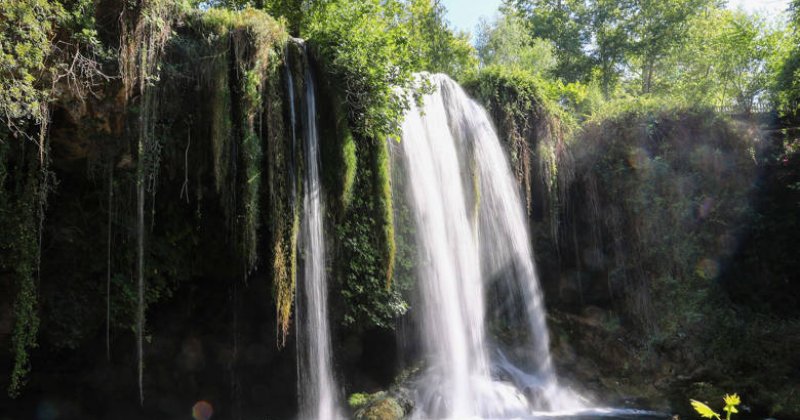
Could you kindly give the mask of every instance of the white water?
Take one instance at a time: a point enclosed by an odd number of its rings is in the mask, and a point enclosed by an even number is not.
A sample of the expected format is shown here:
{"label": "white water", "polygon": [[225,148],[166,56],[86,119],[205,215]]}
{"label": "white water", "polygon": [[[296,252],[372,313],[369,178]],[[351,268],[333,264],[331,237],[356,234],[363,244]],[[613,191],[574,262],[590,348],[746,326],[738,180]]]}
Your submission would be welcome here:
{"label": "white water", "polygon": [[297,323],[297,339],[300,415],[300,419],[316,419],[323,420],[341,418],[336,402],[336,388],[331,366],[331,349],[330,332],[328,320],[327,283],[325,268],[325,248],[323,236],[323,215],[321,203],[321,188],[319,176],[319,143],[316,117],[317,113],[314,80],[310,68],[306,64],[305,81],[305,146],[304,211],[301,238],[304,266],[301,282],[298,286]]}
{"label": "white water", "polygon": [[[566,391],[558,387],[549,352],[549,337],[522,202],[504,152],[486,112],[466,95],[456,83],[444,75],[431,75],[436,92],[425,96],[423,109],[413,106],[404,119],[401,147],[403,151],[412,209],[417,225],[417,242],[422,256],[419,271],[423,338],[429,369],[418,385],[415,416],[420,418],[511,417],[529,417],[543,410],[580,409],[580,404]],[[521,345],[522,367],[517,367],[498,350],[491,352],[486,330],[486,289],[497,288],[501,304],[519,308],[514,314],[523,321],[529,336]]]}

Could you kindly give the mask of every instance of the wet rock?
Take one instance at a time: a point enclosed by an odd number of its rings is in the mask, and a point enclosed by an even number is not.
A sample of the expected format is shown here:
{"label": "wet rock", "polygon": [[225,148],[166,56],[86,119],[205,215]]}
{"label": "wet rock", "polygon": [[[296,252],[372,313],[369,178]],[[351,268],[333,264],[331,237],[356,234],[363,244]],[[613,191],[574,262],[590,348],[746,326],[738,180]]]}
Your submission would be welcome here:
{"label": "wet rock", "polygon": [[393,397],[384,392],[380,392],[370,396],[370,402],[362,408],[356,411],[355,416],[356,420],[398,420],[404,418],[405,411],[398,401]]}

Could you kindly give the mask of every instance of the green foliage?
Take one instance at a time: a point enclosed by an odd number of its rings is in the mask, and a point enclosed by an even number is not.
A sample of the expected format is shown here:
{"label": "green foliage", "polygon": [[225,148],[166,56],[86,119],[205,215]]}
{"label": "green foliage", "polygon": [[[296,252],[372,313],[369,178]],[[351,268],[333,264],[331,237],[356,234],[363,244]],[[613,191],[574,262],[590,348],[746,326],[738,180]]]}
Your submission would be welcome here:
{"label": "green foliage", "polygon": [[12,398],[17,397],[25,384],[26,378],[31,368],[29,351],[37,347],[37,336],[39,328],[38,297],[36,278],[39,269],[40,247],[40,219],[43,215],[46,173],[40,170],[37,152],[29,142],[16,142],[12,145],[5,129],[0,128],[0,197],[0,229],[4,234],[0,239],[0,267],[11,274],[15,296],[13,309],[14,325],[11,341],[11,352],[13,356],[13,364],[8,394]]}
{"label": "green foliage", "polygon": [[560,93],[558,85],[550,83],[544,79],[521,69],[509,68],[502,66],[490,66],[476,73],[470,74],[462,83],[469,91],[488,103],[484,104],[489,108],[494,108],[495,104],[506,107],[507,112],[517,116],[540,110],[556,114],[564,113],[556,103],[559,98]]}
{"label": "green foliage", "polygon": [[375,138],[398,132],[400,120],[407,106],[402,97],[394,88],[410,87],[412,59],[404,28],[395,24],[394,16],[399,11],[400,5],[391,2],[387,5],[378,0],[357,1],[353,0],[318,2],[314,4],[306,34],[318,52],[325,72],[324,77],[340,81],[341,85],[346,87],[344,92],[350,125],[357,135],[368,138]]}
{"label": "green foliage", "polygon": [[774,64],[775,72],[775,80],[772,95],[778,110],[783,116],[796,119],[800,116],[800,3],[794,1],[791,6],[792,18],[786,38],[787,48],[782,49],[782,54],[778,53]]}
{"label": "green foliage", "polygon": [[364,406],[369,402],[370,398],[368,394],[364,393],[353,393],[348,399],[348,404],[352,410],[356,410]]}
{"label": "green foliage", "polygon": [[593,64],[590,58],[585,53],[585,47],[591,40],[591,35],[587,30],[588,26],[586,21],[588,2],[583,0],[517,0],[509,2],[514,8],[514,12],[529,22],[532,38],[547,40],[553,43],[558,63],[554,71],[555,75],[567,82],[584,81],[590,73]]}
{"label": "green foliage", "polygon": [[[231,226],[235,226],[239,244],[245,260],[246,271],[253,270],[258,259],[257,242],[260,219],[260,197],[263,161],[262,142],[260,134],[261,115],[264,111],[264,95],[268,79],[278,78],[281,63],[279,57],[282,53],[288,36],[280,23],[258,10],[246,8],[239,11],[212,9],[197,14],[195,26],[199,31],[212,34],[215,40],[211,48],[222,57],[212,64],[216,74],[212,78],[214,98],[212,138],[217,191],[222,195],[224,204]],[[231,142],[241,143],[240,156],[233,153],[238,148],[232,146]],[[241,173],[237,173],[239,159],[243,165]],[[233,202],[237,197],[241,197],[239,202]],[[243,213],[241,224],[239,213]]]}
{"label": "green foliage", "polygon": [[311,8],[303,34],[316,49],[326,76],[345,87],[343,92],[350,126],[358,137],[377,138],[398,134],[402,116],[408,108],[407,98],[398,89],[413,89],[412,73],[424,70],[449,73],[455,77],[475,67],[474,51],[463,34],[454,34],[447,26],[444,19],[444,9],[439,3],[426,0],[390,1],[374,0],[330,0],[314,3]]}
{"label": "green foliage", "polygon": [[399,16],[400,24],[405,27],[407,40],[413,62],[412,66],[415,71],[426,71],[436,73],[445,73],[457,79],[466,73],[475,69],[477,62],[474,49],[470,43],[468,33],[455,32],[448,26],[445,15],[446,11],[440,0],[405,0]]}
{"label": "green foliage", "polygon": [[630,37],[636,41],[632,44],[632,50],[634,54],[633,65],[640,68],[641,93],[646,94],[651,92],[656,81],[656,67],[663,58],[674,48],[682,46],[686,40],[688,23],[691,17],[713,4],[713,0],[672,0],[667,2],[655,0],[637,1],[632,18],[627,22],[630,26]]}
{"label": "green foliage", "polygon": [[785,53],[785,35],[782,29],[769,24],[765,17],[720,9],[712,9],[706,13],[692,17],[689,21],[686,42],[675,49],[664,61],[663,77],[654,83],[654,91],[671,93],[683,97],[692,102],[724,108],[732,108],[748,114],[758,101],[765,102],[767,90],[772,83],[770,79],[778,66],[777,58]]}
{"label": "green foliage", "polygon": [[331,197],[328,207],[338,219],[347,211],[351,203],[358,162],[356,154],[357,145],[349,125],[346,112],[342,105],[341,92],[333,81],[324,79],[318,81],[320,96],[318,100],[321,108],[329,111],[319,114],[320,121],[319,126],[321,138],[330,139],[321,144],[322,173],[325,189]]}
{"label": "green foliage", "polygon": [[41,107],[47,100],[47,93],[39,81],[42,73],[46,72],[45,63],[51,49],[50,41],[54,30],[54,21],[64,13],[60,3],[43,0],[17,0],[4,3],[0,15],[0,112],[8,125],[16,125],[18,119],[29,118],[40,123],[45,117]]}
{"label": "green foliage", "polygon": [[476,46],[482,67],[496,66],[525,70],[537,75],[548,75],[555,67],[557,63],[552,42],[548,40],[533,38],[526,21],[517,15],[506,11],[503,15],[491,24],[482,21],[478,30]]}
{"label": "green foliage", "polygon": [[394,215],[392,194],[390,160],[388,150],[387,140],[378,138],[375,142],[374,149],[375,149],[374,164],[376,180],[375,178],[377,201],[380,216],[379,221],[382,229],[384,250],[383,254],[386,282],[386,287],[389,288],[392,282],[396,256],[396,248],[394,226]]}
{"label": "green foliage", "polygon": [[559,91],[560,91],[561,102],[568,111],[576,118],[581,121],[586,119],[606,105],[605,98],[599,83],[593,81],[589,83],[574,82],[566,84],[558,82]]}
{"label": "green foliage", "polygon": [[281,223],[275,234],[275,243],[273,253],[273,276],[278,328],[281,338],[280,346],[285,345],[285,340],[288,335],[296,286],[297,260],[297,244],[300,221],[299,212],[295,212],[294,218],[290,226],[284,228],[285,222]]}
{"label": "green foliage", "polygon": [[614,104],[588,122],[574,146],[582,150],[576,162],[575,178],[579,185],[580,200],[592,204],[583,210],[586,224],[602,226],[602,230],[584,239],[585,244],[575,246],[604,252],[604,259],[615,262],[607,267],[610,295],[624,289],[626,311],[643,330],[650,344],[672,342],[703,327],[703,317],[712,317],[713,308],[707,304],[716,289],[714,280],[719,274],[719,265],[731,256],[732,249],[724,247],[724,239],[748,212],[747,200],[755,167],[751,157],[753,144],[725,120],[717,117],[709,110],[682,107],[655,99],[645,98],[622,104]]}
{"label": "green foliage", "polygon": [[378,149],[379,144],[360,142],[357,150],[358,166],[351,204],[342,222],[336,226],[336,240],[340,247],[340,253],[337,259],[340,263],[340,292],[346,303],[343,324],[347,326],[393,328],[395,318],[407,311],[407,304],[403,299],[399,287],[387,288],[387,280],[391,278],[388,263],[394,263],[394,240],[389,246],[387,235],[394,235],[391,225],[394,220],[387,216],[387,211],[392,211],[391,201],[385,201],[384,191],[386,177],[377,172],[390,169],[381,165],[389,165],[379,158],[382,154]]}
{"label": "green foliage", "polygon": [[356,145],[349,128],[346,128],[346,121],[339,119],[342,128],[340,134],[342,141],[342,153],[344,168],[342,175],[342,188],[341,201],[342,205],[345,210],[349,207],[352,197],[357,168]]}
{"label": "green foliage", "polygon": [[644,96],[624,97],[606,102],[601,108],[591,115],[588,122],[602,123],[604,121],[613,121],[628,118],[647,118],[656,115],[668,115],[671,113],[681,114],[709,109],[701,106],[695,107],[684,98],[679,97],[659,96],[648,95]]}
{"label": "green foliage", "polygon": [[[505,19],[523,19],[527,24],[527,39],[542,39],[553,43],[557,60],[554,75],[565,83],[579,82],[598,85],[606,98],[654,94],[661,96],[682,96],[694,103],[708,104],[725,108],[736,107],[747,113],[757,103],[764,100],[765,92],[771,85],[771,75],[780,70],[780,57],[786,56],[786,37],[779,21],[769,21],[762,17],[728,10],[719,2],[711,0],[632,1],[603,0],[515,0],[504,11]],[[520,29],[500,38],[500,42],[520,45]],[[791,70],[785,70],[783,79],[787,87],[791,85]]]}

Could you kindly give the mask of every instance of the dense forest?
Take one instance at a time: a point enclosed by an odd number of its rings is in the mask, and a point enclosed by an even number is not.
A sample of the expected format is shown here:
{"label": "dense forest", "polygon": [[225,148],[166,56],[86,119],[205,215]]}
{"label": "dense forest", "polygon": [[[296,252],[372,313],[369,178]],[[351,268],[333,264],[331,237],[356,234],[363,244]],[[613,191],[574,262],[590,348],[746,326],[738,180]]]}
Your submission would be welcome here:
{"label": "dense forest", "polygon": [[0,0],[0,389],[0,419],[200,419],[599,418],[800,418],[800,142],[800,0],[791,0],[784,15],[770,16],[733,9],[723,0],[507,0],[471,34],[453,28],[441,0]]}

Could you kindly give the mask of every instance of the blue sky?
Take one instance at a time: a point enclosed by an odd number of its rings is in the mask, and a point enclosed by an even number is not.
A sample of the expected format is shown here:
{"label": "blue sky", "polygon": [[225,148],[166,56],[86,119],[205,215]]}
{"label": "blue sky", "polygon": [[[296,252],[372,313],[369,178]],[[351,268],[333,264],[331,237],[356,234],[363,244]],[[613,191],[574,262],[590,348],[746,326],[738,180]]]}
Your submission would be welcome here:
{"label": "blue sky", "polygon": [[[459,29],[471,32],[473,32],[479,21],[480,17],[485,16],[489,21],[495,15],[502,0],[442,0],[448,12],[448,19],[452,25]],[[729,7],[734,8],[741,8],[746,11],[751,12],[759,11],[769,15],[775,15],[785,10],[788,6],[790,0],[729,0]]]}

